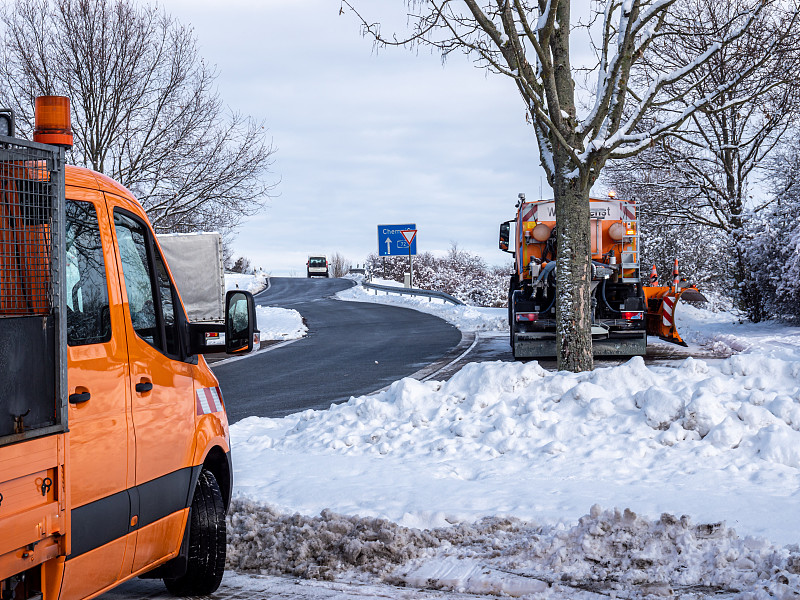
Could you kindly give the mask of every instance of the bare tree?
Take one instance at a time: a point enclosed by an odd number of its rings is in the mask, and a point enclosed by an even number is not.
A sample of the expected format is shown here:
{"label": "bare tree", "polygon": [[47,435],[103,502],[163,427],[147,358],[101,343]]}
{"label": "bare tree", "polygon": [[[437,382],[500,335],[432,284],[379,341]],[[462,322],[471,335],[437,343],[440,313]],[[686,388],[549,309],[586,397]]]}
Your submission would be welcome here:
{"label": "bare tree", "polygon": [[[675,258],[679,259],[680,273],[691,282],[699,286],[707,297],[720,296],[726,299],[731,299],[732,272],[726,236],[721,230],[702,224],[688,222],[681,214],[664,211],[665,204],[678,201],[674,197],[685,198],[687,194],[679,175],[662,162],[658,155],[660,151],[660,143],[651,148],[630,159],[612,162],[604,171],[603,181],[617,193],[617,197],[636,200],[637,206],[640,260],[644,268],[656,266],[662,284],[669,280]],[[657,162],[661,167],[654,167]]]}
{"label": "bare tree", "polygon": [[351,267],[351,262],[338,252],[335,252],[330,259],[330,265],[333,278],[334,277],[342,277],[348,273]]}
{"label": "bare tree", "polygon": [[[730,291],[753,321],[763,317],[758,290],[748,271],[746,255],[748,218],[764,210],[775,198],[767,193],[753,199],[752,178],[763,178],[766,160],[796,121],[800,112],[800,96],[796,83],[800,78],[800,56],[797,32],[783,32],[785,12],[778,6],[767,6],[745,33],[684,79],[683,104],[689,106],[720,85],[733,80],[737,73],[749,73],[694,113],[674,137],[660,141],[652,150],[614,167],[615,179],[650,189],[648,193],[639,192],[640,197],[653,199],[644,206],[651,218],[679,227],[684,238],[693,226],[696,231],[717,230],[727,242],[721,248],[730,266],[726,270],[732,277]],[[734,0],[680,0],[680,35],[669,43],[654,41],[655,52],[649,58],[657,71],[679,64],[681,57],[698,52],[704,36],[711,30],[721,37],[728,36],[740,4]],[[771,54],[763,57],[760,49],[771,44],[777,41]]]}
{"label": "bare tree", "polygon": [[[360,15],[348,0],[342,2],[360,17],[365,34],[373,37],[379,45],[429,45],[444,55],[458,50],[474,56],[481,66],[512,79],[522,98],[539,144],[540,159],[554,193],[557,221],[557,348],[559,369],[581,371],[593,368],[590,328],[590,265],[589,192],[608,159],[631,156],[672,134],[693,115],[763,64],[757,61],[746,70],[708,88],[687,106],[683,99],[693,87],[687,78],[741,37],[766,6],[781,4],[781,0],[742,0],[728,27],[699,36],[697,50],[661,71],[653,71],[649,82],[631,75],[640,70],[653,70],[653,63],[647,60],[656,41],[666,45],[681,36],[681,13],[673,9],[677,0],[607,0],[592,3],[586,30],[592,37],[597,62],[590,65],[575,64],[569,41],[574,29],[571,0],[406,0],[411,30],[406,37],[384,36],[379,25]],[[573,78],[581,66],[589,84],[582,104]],[[779,38],[793,29],[797,16],[797,8],[787,8],[787,18]],[[762,56],[770,56],[779,42],[776,38],[760,49]],[[579,117],[580,104],[586,106]]]}
{"label": "bare tree", "polygon": [[33,99],[38,95],[65,95],[71,97],[75,140],[71,160],[117,179],[139,198],[157,231],[232,230],[243,218],[259,211],[274,185],[265,181],[274,152],[262,125],[235,113],[228,114],[214,88],[215,72],[199,58],[193,32],[155,6],[138,5],[132,0],[16,0],[4,5],[0,13],[2,28],[0,71],[6,84],[0,89],[0,103],[15,108],[23,133],[33,130]]}

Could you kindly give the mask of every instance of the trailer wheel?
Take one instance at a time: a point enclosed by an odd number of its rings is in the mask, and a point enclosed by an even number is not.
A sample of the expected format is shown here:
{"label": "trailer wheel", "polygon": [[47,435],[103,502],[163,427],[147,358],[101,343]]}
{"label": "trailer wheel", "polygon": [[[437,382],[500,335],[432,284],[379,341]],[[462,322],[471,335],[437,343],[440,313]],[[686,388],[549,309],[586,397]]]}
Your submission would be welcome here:
{"label": "trailer wheel", "polygon": [[173,594],[179,596],[198,596],[211,594],[217,590],[221,582],[224,570],[226,554],[226,526],[224,502],[216,479],[210,471],[204,469],[200,473],[191,506],[188,527],[190,527],[187,571],[183,576],[173,579],[164,579],[167,589]]}

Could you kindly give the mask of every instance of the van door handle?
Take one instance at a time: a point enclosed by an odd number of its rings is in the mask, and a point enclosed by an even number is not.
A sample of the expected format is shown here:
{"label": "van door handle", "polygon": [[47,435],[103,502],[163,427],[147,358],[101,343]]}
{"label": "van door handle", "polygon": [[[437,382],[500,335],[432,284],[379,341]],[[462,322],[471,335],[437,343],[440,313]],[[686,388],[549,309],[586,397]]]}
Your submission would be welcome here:
{"label": "van door handle", "polygon": [[74,405],[81,404],[88,401],[91,397],[90,392],[86,391],[81,393],[74,393],[69,395],[69,403]]}
{"label": "van door handle", "polygon": [[151,391],[153,388],[153,384],[148,381],[143,381],[135,385],[135,391],[139,393],[143,393]]}

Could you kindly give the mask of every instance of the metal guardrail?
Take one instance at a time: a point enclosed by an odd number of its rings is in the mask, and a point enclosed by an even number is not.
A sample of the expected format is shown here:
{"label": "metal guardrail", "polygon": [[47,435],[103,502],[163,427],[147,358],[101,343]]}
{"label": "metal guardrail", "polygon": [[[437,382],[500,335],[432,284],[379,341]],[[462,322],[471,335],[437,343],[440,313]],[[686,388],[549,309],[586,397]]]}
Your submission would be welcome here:
{"label": "metal guardrail", "polygon": [[394,293],[404,295],[429,297],[429,299],[436,298],[457,305],[464,305],[464,303],[456,298],[446,293],[442,292],[413,288],[409,288],[390,286],[385,286],[364,281],[361,285],[365,288],[372,289],[376,291],[382,291],[388,293]]}

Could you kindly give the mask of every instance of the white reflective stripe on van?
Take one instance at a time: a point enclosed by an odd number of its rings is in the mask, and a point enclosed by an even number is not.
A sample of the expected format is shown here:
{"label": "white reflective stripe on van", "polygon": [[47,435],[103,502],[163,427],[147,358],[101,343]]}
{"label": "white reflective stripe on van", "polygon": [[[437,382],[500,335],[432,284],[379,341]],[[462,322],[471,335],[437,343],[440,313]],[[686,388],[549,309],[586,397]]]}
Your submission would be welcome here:
{"label": "white reflective stripe on van", "polygon": [[220,412],[222,409],[221,393],[218,387],[212,387],[210,388],[203,388],[196,391],[197,400],[196,403],[196,414],[200,415]]}

